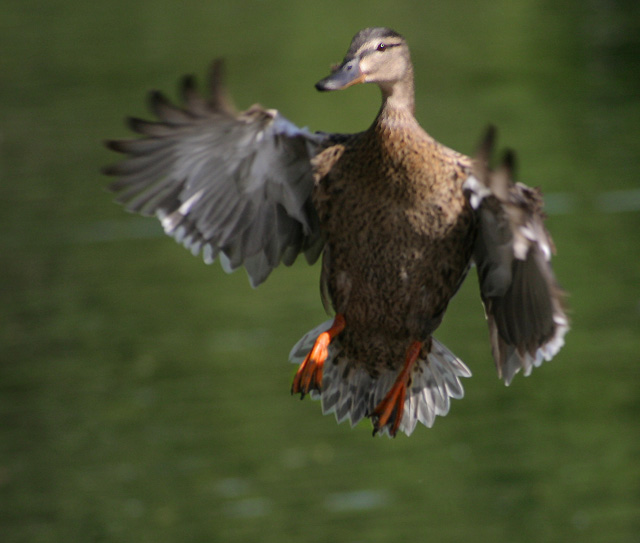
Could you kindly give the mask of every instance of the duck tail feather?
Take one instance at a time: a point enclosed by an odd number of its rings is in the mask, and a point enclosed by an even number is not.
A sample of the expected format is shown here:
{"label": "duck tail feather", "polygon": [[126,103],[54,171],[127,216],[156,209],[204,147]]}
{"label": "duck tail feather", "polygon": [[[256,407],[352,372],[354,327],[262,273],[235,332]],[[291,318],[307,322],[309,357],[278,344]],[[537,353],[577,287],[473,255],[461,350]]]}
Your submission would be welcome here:
{"label": "duck tail feather", "polygon": [[[398,371],[384,367],[374,377],[362,366],[346,356],[337,336],[329,345],[327,358],[323,366],[322,392],[312,391],[311,398],[321,400],[323,414],[327,415],[333,413],[338,423],[346,421],[353,427],[372,413],[394,384],[398,375]],[[436,416],[446,416],[450,407],[450,398],[460,399],[465,395],[460,377],[471,377],[471,372],[465,364],[440,342],[433,337],[430,353],[415,362],[405,401],[403,417],[399,429],[410,436],[419,422],[428,427],[432,427]],[[304,335],[293,348],[290,354],[290,361],[299,364],[313,347],[316,338],[323,332],[329,329],[333,321],[329,320]],[[384,427],[377,433],[389,435],[388,428]]]}

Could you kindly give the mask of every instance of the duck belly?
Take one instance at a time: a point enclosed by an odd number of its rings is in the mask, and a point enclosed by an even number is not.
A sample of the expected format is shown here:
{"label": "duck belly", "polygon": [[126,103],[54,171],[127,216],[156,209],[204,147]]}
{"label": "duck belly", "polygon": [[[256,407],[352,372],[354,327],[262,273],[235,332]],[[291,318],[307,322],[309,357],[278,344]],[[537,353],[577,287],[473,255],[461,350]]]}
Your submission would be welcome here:
{"label": "duck belly", "polygon": [[440,323],[448,303],[459,287],[469,267],[473,240],[471,221],[462,207],[458,215],[452,217],[450,212],[438,214],[438,204],[417,209],[393,210],[369,210],[361,208],[348,216],[348,227],[329,228],[328,235],[329,261],[325,271],[327,284],[334,310],[344,315],[347,325],[341,342],[349,355],[355,359],[395,360],[401,365],[408,342],[415,340],[425,341]]}

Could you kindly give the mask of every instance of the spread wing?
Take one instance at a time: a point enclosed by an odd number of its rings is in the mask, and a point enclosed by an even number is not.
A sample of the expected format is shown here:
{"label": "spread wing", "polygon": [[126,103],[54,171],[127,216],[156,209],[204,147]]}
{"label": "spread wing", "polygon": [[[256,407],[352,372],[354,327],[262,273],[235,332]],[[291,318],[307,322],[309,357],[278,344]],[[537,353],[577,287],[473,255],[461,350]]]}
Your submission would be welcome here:
{"label": "spread wing", "polygon": [[312,264],[317,258],[323,246],[316,213],[311,200],[313,180],[310,161],[326,137],[297,127],[277,112],[255,105],[246,111],[237,114],[227,98],[221,83],[222,61],[213,62],[210,79],[211,95],[207,100],[197,93],[193,77],[185,77],[180,88],[184,107],[173,106],[159,91],[150,93],[150,106],[158,121],[129,119],[130,128],[143,136],[136,139],[108,141],[106,146],[127,156],[123,161],[104,169],[104,173],[118,178],[109,187],[116,195],[116,200],[130,211],[158,217],[165,231],[196,255],[201,252],[208,264],[218,257],[226,271],[232,271],[242,265],[246,268],[253,286],[259,285],[280,262],[291,265],[301,251]]}
{"label": "spread wing", "polygon": [[513,183],[513,155],[508,152],[502,165],[494,172],[488,167],[496,132],[490,127],[480,148],[473,173],[465,182],[464,189],[471,205],[476,211],[478,223],[478,234],[474,250],[474,258],[478,272],[481,294],[487,316],[493,353],[499,376],[508,384],[521,368],[526,376],[545,360],[550,360],[564,344],[564,336],[570,327],[563,305],[564,294],[557,283],[550,265],[551,253],[555,251],[551,237],[545,227],[541,193],[520,183]]}

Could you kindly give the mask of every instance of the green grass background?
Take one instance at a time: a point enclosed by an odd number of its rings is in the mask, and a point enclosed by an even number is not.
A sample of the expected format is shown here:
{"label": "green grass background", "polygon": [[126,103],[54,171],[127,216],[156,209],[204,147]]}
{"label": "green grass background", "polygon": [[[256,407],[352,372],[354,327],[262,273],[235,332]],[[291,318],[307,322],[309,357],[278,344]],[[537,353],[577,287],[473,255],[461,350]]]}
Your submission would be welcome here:
{"label": "green grass background", "polygon": [[[637,2],[520,1],[340,2],[157,0],[95,2],[6,0],[0,10],[0,540],[10,542],[360,541],[631,542],[640,539],[640,216],[638,198],[640,162],[640,12]],[[215,264],[209,268],[164,236],[155,222],[130,216],[113,204],[98,169],[117,158],[101,147],[101,139],[125,136],[124,114],[145,116],[144,92],[153,87],[172,92],[183,73],[204,74],[212,57],[226,56],[230,88],[240,108],[256,102],[279,109],[298,125],[326,131],[359,131],[370,123],[380,102],[376,88],[358,87],[341,93],[319,94],[312,87],[344,53],[354,32],[369,25],[389,25],[408,37],[416,69],[417,116],[427,131],[448,145],[470,154],[487,121],[500,128],[500,142],[518,150],[520,179],[549,193],[549,225],[559,250],[554,269],[569,295],[573,328],[557,358],[506,389],[495,376],[474,273],[452,304],[437,336],[472,367],[474,378],[465,381],[466,395],[433,429],[418,428],[411,438],[371,439],[368,423],[352,429],[320,414],[320,405],[288,396],[294,368],[286,362],[290,346],[324,317],[318,294],[318,270],[301,263],[278,271],[258,290],[251,289],[243,271],[227,276]]]}

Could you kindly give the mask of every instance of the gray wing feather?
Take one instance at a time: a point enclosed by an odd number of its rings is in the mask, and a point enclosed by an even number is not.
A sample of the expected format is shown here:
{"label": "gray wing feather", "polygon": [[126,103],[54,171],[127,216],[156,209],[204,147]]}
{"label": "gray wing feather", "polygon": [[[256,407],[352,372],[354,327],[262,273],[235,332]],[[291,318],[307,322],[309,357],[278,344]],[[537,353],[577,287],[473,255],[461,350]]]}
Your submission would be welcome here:
{"label": "gray wing feather", "polygon": [[477,216],[478,232],[474,250],[474,259],[478,272],[481,294],[487,315],[493,354],[500,377],[508,384],[520,369],[528,376],[533,368],[552,358],[564,344],[564,336],[570,326],[564,307],[564,293],[557,283],[550,264],[551,255],[555,249],[550,235],[544,226],[541,193],[513,180],[513,154],[507,153],[501,167],[494,171],[488,169],[496,132],[490,127],[480,148],[473,173],[465,182],[464,191]]}
{"label": "gray wing feather", "polygon": [[221,61],[215,61],[211,73],[211,96],[207,100],[197,92],[193,77],[184,78],[181,89],[183,108],[174,106],[159,92],[150,93],[150,108],[159,121],[129,119],[130,128],[144,137],[137,139],[108,141],[107,145],[110,149],[127,155],[126,160],[104,169],[105,173],[118,178],[109,187],[127,210],[159,218],[165,231],[196,254],[202,253],[207,263],[219,257],[227,272],[244,265],[254,286],[259,285],[280,262],[290,265],[301,251],[311,263],[317,259],[323,244],[311,195],[313,184],[311,159],[327,137],[297,127],[277,112],[255,105],[241,113],[236,113],[225,93],[221,80]]}

